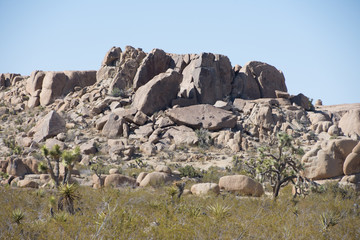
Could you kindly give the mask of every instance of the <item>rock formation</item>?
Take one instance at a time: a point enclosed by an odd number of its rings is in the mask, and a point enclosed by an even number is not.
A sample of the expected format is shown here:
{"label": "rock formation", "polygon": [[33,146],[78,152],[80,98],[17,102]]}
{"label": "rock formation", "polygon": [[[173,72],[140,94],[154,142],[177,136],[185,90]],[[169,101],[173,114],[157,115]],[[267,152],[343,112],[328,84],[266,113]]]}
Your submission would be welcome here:
{"label": "rock formation", "polygon": [[[150,165],[156,166],[160,161],[178,168],[186,163],[205,170],[213,165],[222,168],[231,168],[233,155],[248,160],[254,158],[258,148],[269,143],[280,132],[285,132],[294,138],[307,151],[302,160],[304,167],[303,176],[315,180],[335,178],[346,184],[359,185],[359,176],[360,104],[325,106],[318,100],[314,107],[309,98],[300,93],[293,95],[287,92],[284,75],[282,71],[266,63],[251,61],[242,66],[233,66],[227,56],[211,53],[189,54],[172,54],[156,48],[147,54],[141,49],[126,46],[124,51],[118,47],[110,48],[97,71],[33,71],[29,77],[16,74],[0,74],[0,118],[1,122],[0,140],[0,170],[11,175],[8,180],[36,173],[38,162],[28,158],[44,144],[50,148],[56,144],[63,149],[80,146],[82,156],[81,163],[85,165],[101,160],[108,164],[114,164],[126,171],[132,168],[147,168],[136,178],[126,176],[115,170],[101,177],[84,177],[82,172],[73,180],[97,188],[104,184],[108,186],[156,186],[166,184],[180,179],[180,173],[170,170],[163,166],[153,170]],[[191,192],[199,195],[211,192],[232,191],[247,195],[258,196],[263,194],[263,187],[253,179],[240,175],[221,177],[219,184],[203,183],[194,186]],[[25,181],[17,179],[22,187],[40,187],[48,181],[48,176]],[[206,150],[199,149],[197,145],[212,146]]]}

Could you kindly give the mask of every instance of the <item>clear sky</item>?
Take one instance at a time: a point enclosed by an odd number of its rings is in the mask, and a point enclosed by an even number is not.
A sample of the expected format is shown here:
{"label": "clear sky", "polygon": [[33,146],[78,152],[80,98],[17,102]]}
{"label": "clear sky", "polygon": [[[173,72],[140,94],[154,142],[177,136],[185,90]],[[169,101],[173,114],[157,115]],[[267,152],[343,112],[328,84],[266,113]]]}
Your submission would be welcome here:
{"label": "clear sky", "polygon": [[114,45],[123,48],[128,45],[142,48],[147,52],[154,48],[160,48],[169,53],[191,53],[210,52],[224,54],[230,58],[232,65],[238,64],[242,66],[247,62],[253,60],[261,61],[271,64],[284,72],[288,91],[292,94],[303,93],[314,100],[321,99],[325,105],[348,103],[360,103],[360,1],[354,0],[283,0],[272,1],[251,0],[245,1],[227,0],[217,1],[208,0],[156,1],[64,0],[0,0],[0,72],[13,72],[28,75],[34,70],[97,70],[106,52]]}

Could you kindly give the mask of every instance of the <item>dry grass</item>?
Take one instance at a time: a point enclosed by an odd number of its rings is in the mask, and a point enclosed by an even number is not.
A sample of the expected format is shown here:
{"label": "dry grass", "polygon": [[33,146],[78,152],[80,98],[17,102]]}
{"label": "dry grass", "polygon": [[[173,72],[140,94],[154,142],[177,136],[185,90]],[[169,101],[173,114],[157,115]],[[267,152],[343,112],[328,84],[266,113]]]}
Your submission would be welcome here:
{"label": "dry grass", "polygon": [[[357,207],[360,203],[358,196],[349,190],[345,193],[329,187],[327,192],[314,194],[294,201],[291,196],[289,187],[285,188],[276,202],[266,197],[259,198],[239,197],[228,194],[218,196],[198,197],[190,195],[173,200],[167,188],[123,189],[119,190],[113,189],[94,190],[89,188],[79,188],[80,199],[74,203],[76,211],[75,215],[55,211],[54,216],[50,215],[50,207],[54,205],[52,196],[58,197],[55,192],[48,190],[35,190],[13,189],[6,187],[0,187],[0,239],[360,239],[360,211]],[[14,210],[19,211],[23,214],[21,221],[15,222],[13,216]]]}

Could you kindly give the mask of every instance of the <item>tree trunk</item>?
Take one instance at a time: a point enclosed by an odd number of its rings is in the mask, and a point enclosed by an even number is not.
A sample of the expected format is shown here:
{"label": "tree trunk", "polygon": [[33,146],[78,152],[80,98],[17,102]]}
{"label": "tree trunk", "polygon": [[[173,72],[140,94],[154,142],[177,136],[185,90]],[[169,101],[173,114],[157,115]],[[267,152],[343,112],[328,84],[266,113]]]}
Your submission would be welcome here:
{"label": "tree trunk", "polygon": [[58,188],[59,184],[58,179],[59,178],[55,176],[52,165],[51,164],[50,159],[46,157],[48,167],[48,171],[51,177],[55,183],[56,188]]}
{"label": "tree trunk", "polygon": [[67,183],[69,184],[70,182],[72,167],[73,166],[70,166],[68,168],[67,176],[66,179],[67,177],[66,182]]}
{"label": "tree trunk", "polygon": [[63,184],[65,184],[67,179],[68,169],[66,166],[65,168],[63,180]]}
{"label": "tree trunk", "polygon": [[56,179],[57,177],[56,183],[57,181],[57,186],[59,186],[59,182],[60,172],[59,159],[56,159],[56,166],[55,164],[56,170],[55,168],[56,172]]}
{"label": "tree trunk", "polygon": [[274,200],[278,197],[281,185],[280,181],[277,181],[274,187],[273,192],[273,198]]}

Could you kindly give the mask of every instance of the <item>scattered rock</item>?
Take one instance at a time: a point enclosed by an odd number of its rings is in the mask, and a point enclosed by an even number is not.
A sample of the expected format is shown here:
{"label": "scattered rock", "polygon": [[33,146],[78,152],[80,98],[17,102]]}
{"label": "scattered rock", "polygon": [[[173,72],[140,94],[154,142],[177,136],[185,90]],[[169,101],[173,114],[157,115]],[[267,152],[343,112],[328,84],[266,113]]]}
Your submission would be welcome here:
{"label": "scattered rock", "polygon": [[153,172],[147,174],[140,183],[139,186],[141,187],[152,186],[154,187],[166,184],[167,183],[177,180],[179,179],[177,178],[176,178],[167,173],[161,172]]}
{"label": "scattered rock", "polygon": [[147,156],[151,156],[155,154],[156,154],[156,146],[154,144],[146,142],[146,143],[141,144],[140,146],[140,150],[143,154]]}
{"label": "scattered rock", "polygon": [[245,195],[248,195],[258,197],[264,194],[264,190],[261,184],[251,178],[244,175],[233,175],[231,176],[225,176],[220,178],[219,181],[219,185],[220,189],[222,189],[226,191],[235,192]]}
{"label": "scattered rock", "polygon": [[170,174],[172,173],[171,169],[167,166],[163,165],[158,165],[157,167],[156,165],[155,171],[158,172],[162,172]]}
{"label": "scattered rock", "polygon": [[315,106],[322,106],[323,104],[321,99],[317,99],[315,103]]}
{"label": "scattered rock", "polygon": [[91,140],[87,142],[86,142],[80,146],[80,149],[81,153],[87,155],[94,154],[98,151],[97,146],[97,145],[94,139]]}
{"label": "scattered rock", "polygon": [[217,195],[220,194],[220,188],[218,184],[214,183],[197,183],[199,184],[194,184],[191,188],[191,193],[194,195],[206,195],[212,193]]}
{"label": "scattered rock", "polygon": [[119,174],[113,174],[106,176],[106,177],[104,181],[104,186],[107,187],[116,187],[114,188],[123,187],[132,187],[136,186],[136,180],[133,178]]}

